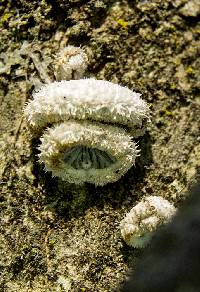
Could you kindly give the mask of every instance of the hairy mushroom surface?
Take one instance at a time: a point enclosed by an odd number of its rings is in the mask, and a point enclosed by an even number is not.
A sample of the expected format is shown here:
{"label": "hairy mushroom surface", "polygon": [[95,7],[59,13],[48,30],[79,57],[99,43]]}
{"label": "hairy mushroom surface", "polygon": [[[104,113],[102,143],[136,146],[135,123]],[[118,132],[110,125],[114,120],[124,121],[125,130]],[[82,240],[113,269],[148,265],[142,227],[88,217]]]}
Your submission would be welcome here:
{"label": "hairy mushroom surface", "polygon": [[[149,109],[147,104],[140,98],[140,94],[108,81],[91,79],[74,80],[55,82],[44,86],[38,91],[33,94],[33,98],[25,107],[24,112],[29,125],[33,132],[42,135],[39,150],[41,151],[40,158],[40,162],[44,163],[46,170],[51,171],[53,175],[58,176],[67,181],[78,184],[86,182],[94,183],[96,185],[103,185],[107,183],[116,181],[134,165],[139,152],[135,143],[132,139],[144,133],[145,127],[149,117]],[[45,130],[44,134],[41,133]]]}
{"label": "hairy mushroom surface", "polygon": [[121,222],[120,225],[121,233],[123,238],[127,244],[136,248],[142,248],[146,246],[149,242],[152,236],[154,231],[161,225],[169,221],[176,211],[176,208],[168,201],[160,196],[149,196],[144,198],[135,206],[130,211]]}

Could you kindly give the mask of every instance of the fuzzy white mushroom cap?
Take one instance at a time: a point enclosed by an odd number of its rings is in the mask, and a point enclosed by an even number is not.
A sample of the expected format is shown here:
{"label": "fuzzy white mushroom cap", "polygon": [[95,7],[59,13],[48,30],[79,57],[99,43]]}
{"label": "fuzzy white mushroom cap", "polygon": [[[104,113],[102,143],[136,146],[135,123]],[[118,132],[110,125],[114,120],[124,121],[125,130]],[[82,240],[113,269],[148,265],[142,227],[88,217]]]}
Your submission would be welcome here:
{"label": "fuzzy white mushroom cap", "polygon": [[24,112],[29,124],[33,130],[38,130],[45,127],[49,124],[57,123],[71,119],[84,120],[90,120],[114,124],[124,125],[132,129],[132,133],[134,138],[143,133],[145,121],[149,118],[149,108],[145,101],[140,98],[141,94],[134,92],[127,88],[108,81],[91,79],[81,79],[79,80],[75,80],[55,82],[44,86],[38,91],[33,94],[33,100],[29,102],[25,108]]}
{"label": "fuzzy white mushroom cap", "polygon": [[129,169],[135,164],[135,160],[138,155],[137,145],[131,139],[144,134],[144,130],[149,117],[149,106],[140,98],[140,94],[108,81],[91,79],[74,80],[55,82],[44,86],[38,91],[33,94],[33,99],[25,106],[24,113],[30,127],[33,131],[39,134],[48,127],[41,139],[41,144],[39,148],[41,152],[39,156],[40,160],[45,165],[45,169],[52,172],[52,175],[57,176],[71,183],[81,184],[85,182],[93,183],[96,185],[104,185],[109,182],[114,182],[120,178]]}
{"label": "fuzzy white mushroom cap", "polygon": [[57,81],[63,80],[78,79],[82,78],[87,68],[88,62],[88,58],[86,54],[83,49],[69,45],[59,52],[55,59],[54,63],[54,67],[55,71],[54,73]]}
{"label": "fuzzy white mushroom cap", "polygon": [[123,238],[127,244],[136,248],[142,248],[146,246],[149,242],[152,236],[154,231],[161,225],[169,221],[176,212],[176,208],[168,201],[159,196],[149,196],[144,198],[134,207],[131,210],[121,222],[120,227],[121,233]]}
{"label": "fuzzy white mushroom cap", "polygon": [[57,176],[70,183],[82,184],[86,182],[92,183],[96,185],[104,185],[110,182],[116,181],[134,164],[139,152],[135,143],[131,141],[131,136],[127,134],[125,130],[110,125],[97,123],[86,121],[82,121],[82,122],[69,120],[58,125],[52,128],[47,129],[41,139],[42,143],[39,148],[41,152],[39,155],[41,162],[44,162],[46,170],[51,171],[53,176]]}

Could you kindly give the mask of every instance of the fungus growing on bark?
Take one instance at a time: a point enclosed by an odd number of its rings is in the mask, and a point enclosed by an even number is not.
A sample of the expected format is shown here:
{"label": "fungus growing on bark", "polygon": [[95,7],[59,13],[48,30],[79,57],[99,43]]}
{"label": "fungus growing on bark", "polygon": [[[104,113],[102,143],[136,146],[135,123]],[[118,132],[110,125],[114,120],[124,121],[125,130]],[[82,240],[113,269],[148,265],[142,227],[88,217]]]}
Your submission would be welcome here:
{"label": "fungus growing on bark", "polygon": [[123,238],[127,244],[136,248],[142,248],[146,246],[149,242],[152,236],[154,231],[161,225],[169,221],[176,211],[176,208],[168,201],[159,196],[150,196],[142,199],[143,200],[131,209],[131,210],[121,222],[120,225],[121,233]]}
{"label": "fungus growing on bark", "polygon": [[133,92],[129,89],[107,81],[91,79],[80,79],[67,81],[55,82],[44,86],[37,92],[33,93],[33,100],[28,103],[24,111],[25,115],[30,126],[33,131],[40,132],[51,124],[41,139],[42,143],[39,148],[41,152],[40,157],[40,161],[44,162],[46,169],[52,171],[52,174],[60,177],[70,182],[79,183],[90,182],[97,185],[101,185],[118,180],[130,167],[134,165],[138,152],[136,145],[131,139],[143,133],[145,121],[149,118],[149,110],[147,104],[140,98],[140,94]]}
{"label": "fungus growing on bark", "polygon": [[33,100],[26,105],[24,112],[29,125],[33,131],[40,133],[46,128],[45,134],[40,138],[42,143],[39,148],[41,152],[40,156],[40,162],[44,162],[46,170],[52,171],[53,175],[58,176],[67,181],[79,184],[86,182],[94,183],[96,185],[101,185],[118,180],[127,170],[133,166],[138,155],[138,151],[136,143],[131,140],[144,132],[144,126],[149,117],[149,109],[146,103],[140,98],[140,94],[133,92],[129,89],[107,81],[91,79],[74,80],[55,82],[44,86],[38,91],[33,94]]}
{"label": "fungus growing on bark", "polygon": [[71,46],[68,46],[57,55],[54,66],[56,79],[62,81],[58,81],[44,85],[37,91],[33,93],[33,100],[27,103],[24,113],[31,130],[36,133],[42,135],[41,140],[39,159],[40,162],[44,163],[46,170],[51,171],[54,176],[58,176],[71,183],[81,184],[87,182],[97,185],[103,185],[117,180],[124,174],[135,164],[135,160],[138,155],[139,151],[136,144],[132,139],[144,134],[147,122],[149,119],[149,109],[146,103],[140,98],[140,94],[132,91],[127,88],[108,81],[91,79],[67,80],[60,79],[77,79],[83,76],[86,69],[88,60],[86,55],[82,49]]}
{"label": "fungus growing on bark", "polygon": [[51,171],[54,176],[57,176],[71,183],[82,184],[85,182],[93,183],[96,185],[104,185],[107,183],[116,181],[134,164],[138,151],[136,145],[131,140],[131,136],[127,134],[125,130],[111,125],[105,125],[100,123],[85,121],[79,121],[69,120],[46,130],[42,138],[41,139],[42,143],[39,148],[41,153],[39,155],[40,161],[44,163],[46,170]]}

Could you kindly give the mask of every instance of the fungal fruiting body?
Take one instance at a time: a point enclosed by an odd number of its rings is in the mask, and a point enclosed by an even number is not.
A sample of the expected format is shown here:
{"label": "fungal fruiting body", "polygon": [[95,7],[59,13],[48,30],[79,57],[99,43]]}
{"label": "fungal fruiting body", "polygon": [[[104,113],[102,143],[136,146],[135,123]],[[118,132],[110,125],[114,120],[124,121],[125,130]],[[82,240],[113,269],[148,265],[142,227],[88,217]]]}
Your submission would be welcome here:
{"label": "fungal fruiting body", "polygon": [[55,72],[54,73],[57,81],[63,80],[78,79],[82,78],[87,68],[88,60],[87,56],[83,49],[69,45],[59,52],[55,59],[54,63],[54,68]]}
{"label": "fungal fruiting body", "polygon": [[94,183],[96,185],[103,185],[107,183],[116,181],[130,168],[134,165],[138,152],[136,144],[131,139],[143,133],[145,121],[149,119],[149,109],[146,103],[140,98],[140,94],[133,92],[129,89],[107,81],[91,79],[74,80],[55,82],[44,86],[37,92],[33,93],[33,100],[29,102],[25,108],[24,112],[28,122],[32,130],[39,133],[44,129],[46,129],[41,139],[40,152],[40,161],[44,163],[47,170],[52,171],[53,175],[58,176],[69,182],[79,184],[86,182]]}
{"label": "fungal fruiting body", "polygon": [[110,125],[99,124],[86,121],[82,122],[69,120],[57,126],[47,130],[41,139],[42,143],[40,147],[41,154],[39,156],[41,161],[44,162],[46,169],[52,171],[53,175],[58,176],[69,182],[79,184],[86,182],[93,183],[97,185],[103,185],[109,182],[115,181],[120,177],[134,164],[138,151],[134,143],[131,142],[131,137],[123,130]]}
{"label": "fungal fruiting body", "polygon": [[142,248],[146,246],[149,242],[154,232],[160,225],[164,224],[169,221],[176,212],[176,208],[167,200],[159,196],[149,196],[144,198],[134,207],[131,210],[121,222],[120,227],[121,233],[123,238],[127,244],[136,248]]}
{"label": "fungal fruiting body", "polygon": [[33,100],[29,102],[25,109],[25,115],[27,118],[29,124],[34,130],[38,130],[47,126],[47,125],[71,119],[80,120],[87,120],[121,125],[131,129],[133,133],[139,131],[143,134],[143,122],[149,118],[149,109],[146,103],[140,97],[141,94],[133,92],[127,88],[112,83],[108,81],[92,79],[81,79],[79,80],[75,80],[55,82],[44,86],[38,91],[33,94]]}

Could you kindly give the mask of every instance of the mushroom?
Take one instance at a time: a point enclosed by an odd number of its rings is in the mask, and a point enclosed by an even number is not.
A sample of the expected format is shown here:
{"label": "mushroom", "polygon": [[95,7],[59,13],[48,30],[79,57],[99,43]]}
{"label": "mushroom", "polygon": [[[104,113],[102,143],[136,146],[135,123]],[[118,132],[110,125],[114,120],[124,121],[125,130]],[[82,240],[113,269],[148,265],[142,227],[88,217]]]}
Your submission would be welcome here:
{"label": "mushroom", "polygon": [[165,199],[160,196],[149,196],[144,198],[135,206],[134,206],[121,222],[120,225],[121,234],[124,240],[127,244],[136,248],[142,248],[146,246],[149,242],[152,236],[154,231],[161,225],[169,221],[175,213],[176,209],[169,201]]}
{"label": "mushroom", "polygon": [[[86,70],[88,60],[86,55],[82,49],[71,46],[68,46],[58,54],[54,61],[54,71],[57,81],[44,85],[37,91],[33,92],[33,99],[27,103],[24,110],[24,114],[31,129],[35,133],[41,136],[39,161],[45,165],[45,169],[52,172],[52,175],[57,176],[71,183],[80,184],[87,182],[97,185],[104,185],[110,182],[115,182],[123,175],[135,164],[135,160],[139,153],[137,146],[133,139],[144,134],[149,117],[149,108],[145,101],[140,98],[141,94],[134,92],[127,88],[104,80],[97,80],[92,78],[86,79],[80,79]],[[79,80],[67,80],[71,78]]]}

